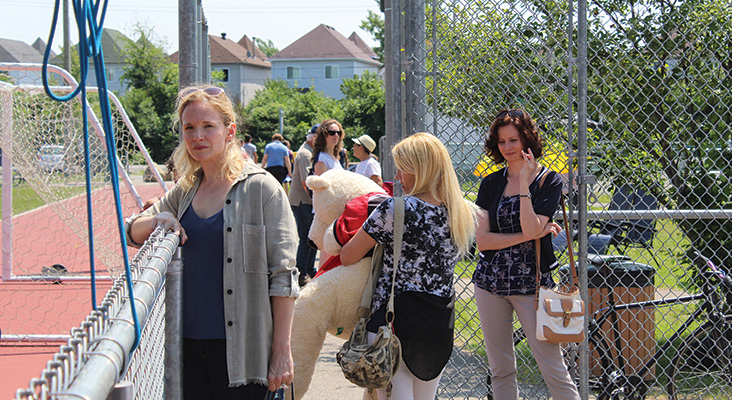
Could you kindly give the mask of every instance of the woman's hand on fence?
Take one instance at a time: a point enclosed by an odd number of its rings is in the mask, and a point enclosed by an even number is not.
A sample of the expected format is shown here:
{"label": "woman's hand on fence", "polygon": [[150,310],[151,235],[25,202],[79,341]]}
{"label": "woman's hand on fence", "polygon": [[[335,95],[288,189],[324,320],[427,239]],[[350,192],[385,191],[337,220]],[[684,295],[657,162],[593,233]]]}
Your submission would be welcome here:
{"label": "woman's hand on fence", "polygon": [[165,230],[172,231],[180,237],[180,244],[184,244],[187,239],[185,231],[173,214],[169,212],[165,211],[154,216],[152,220],[154,228],[162,225]]}

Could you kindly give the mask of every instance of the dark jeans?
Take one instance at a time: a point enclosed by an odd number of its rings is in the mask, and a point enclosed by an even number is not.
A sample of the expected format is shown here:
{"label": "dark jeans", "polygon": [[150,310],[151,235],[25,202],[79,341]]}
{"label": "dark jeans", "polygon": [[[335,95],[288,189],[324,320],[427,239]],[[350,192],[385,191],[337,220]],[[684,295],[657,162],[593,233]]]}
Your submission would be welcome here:
{"label": "dark jeans", "polygon": [[287,176],[287,168],[284,166],[271,166],[273,167],[268,167],[264,169],[269,172],[277,179],[279,183],[283,183],[284,180]]}
{"label": "dark jeans", "polygon": [[317,250],[308,245],[308,234],[313,220],[312,205],[308,204],[304,204],[301,202],[299,206],[291,206],[292,211],[295,218],[299,237],[299,242],[296,259],[296,264],[301,276],[308,275],[312,277],[317,273],[314,263]]}
{"label": "dark jeans", "polygon": [[242,400],[246,399],[263,400],[268,391],[266,386],[255,384],[233,387],[228,386],[229,382],[226,361],[226,343],[224,339],[216,340],[200,340],[184,338],[183,347],[183,355],[184,359],[183,366],[183,384],[184,398],[191,400],[221,399]]}

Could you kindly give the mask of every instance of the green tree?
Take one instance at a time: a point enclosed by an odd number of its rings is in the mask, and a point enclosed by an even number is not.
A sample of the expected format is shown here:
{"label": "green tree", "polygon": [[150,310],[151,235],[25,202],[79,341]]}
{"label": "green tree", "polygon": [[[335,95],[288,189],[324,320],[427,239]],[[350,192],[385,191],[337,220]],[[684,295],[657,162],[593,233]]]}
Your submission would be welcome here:
{"label": "green tree", "polygon": [[378,46],[372,48],[378,57],[379,62],[384,63],[384,18],[378,13],[368,10],[368,15],[366,19],[362,21],[359,27],[365,31],[369,32],[379,44]]}
{"label": "green tree", "polygon": [[377,74],[366,71],[363,75],[355,76],[351,79],[344,79],[340,88],[345,97],[340,100],[343,111],[343,118],[342,122],[349,137],[354,138],[366,133],[377,142],[385,133],[385,91],[383,82]]}
{"label": "green tree", "polygon": [[178,69],[176,65],[169,61],[164,50],[166,42],[156,39],[153,30],[138,23],[135,27],[136,40],[130,42],[123,52],[128,64],[121,78],[128,86],[125,94],[121,97],[121,101],[152,157],[157,163],[163,163],[170,155],[178,142],[178,134],[172,130],[172,120],[178,87]]}
{"label": "green tree", "polygon": [[265,43],[264,39],[254,37],[254,43],[258,48],[264,52],[267,57],[271,57],[279,51],[272,41],[273,40],[267,39]]}
{"label": "green tree", "polygon": [[[591,163],[602,174],[597,177],[620,185],[628,183],[655,194],[665,207],[682,209],[729,208],[732,194],[732,149],[732,42],[728,39],[732,26],[732,4],[723,0],[695,0],[677,1],[655,0],[592,0],[588,17],[588,117],[601,123],[590,133]],[[437,93],[427,101],[441,113],[458,118],[485,130],[498,108],[523,107],[544,125],[549,136],[566,138],[567,72],[567,49],[570,44],[566,32],[567,5],[563,2],[529,0],[500,8],[493,2],[473,2],[470,7],[445,5],[435,12],[427,11],[427,41],[434,31],[438,41],[427,60],[426,71],[437,71],[427,77],[428,93]],[[717,256],[715,261],[730,265],[732,256],[732,222],[724,220],[684,221],[681,226],[695,248]]]}
{"label": "green tree", "polygon": [[333,99],[313,90],[289,87],[286,81],[280,80],[270,80],[265,83],[265,88],[256,93],[254,98],[244,107],[238,108],[242,125],[240,132],[250,134],[254,143],[260,151],[264,145],[270,142],[272,134],[279,132],[279,109],[283,110],[283,135],[290,140],[292,149],[296,150],[304,141],[306,134],[313,124],[328,118],[342,120],[343,112],[338,102]]}

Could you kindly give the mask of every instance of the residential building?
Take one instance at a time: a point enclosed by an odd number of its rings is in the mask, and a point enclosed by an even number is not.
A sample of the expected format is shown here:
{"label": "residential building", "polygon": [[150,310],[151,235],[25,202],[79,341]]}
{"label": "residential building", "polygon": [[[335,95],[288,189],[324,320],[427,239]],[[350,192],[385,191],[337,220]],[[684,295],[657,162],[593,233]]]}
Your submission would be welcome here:
{"label": "residential building", "polygon": [[[43,59],[43,55],[35,48],[22,41],[7,39],[0,39],[0,62],[25,63],[42,63]],[[14,80],[14,84],[41,84],[40,73],[36,74],[34,73],[28,74],[25,72],[9,71],[7,75]]]}
{"label": "residential building", "polygon": [[348,39],[328,25],[321,24],[276,54],[269,58],[272,68],[272,78],[286,80],[291,87],[311,88],[336,99],[344,97],[340,90],[340,86],[344,79],[363,74],[366,70],[377,74],[382,65],[373,51],[354,31]]}
{"label": "residential building", "polygon": [[[220,36],[208,35],[209,41],[211,71],[220,73],[220,80],[225,86],[225,90],[231,99],[244,105],[254,97],[255,92],[263,87],[265,82],[270,78],[271,70],[271,65],[266,59],[266,55],[245,35],[237,43],[228,38],[224,32]],[[178,63],[178,53],[176,52],[169,57],[173,62]]]}

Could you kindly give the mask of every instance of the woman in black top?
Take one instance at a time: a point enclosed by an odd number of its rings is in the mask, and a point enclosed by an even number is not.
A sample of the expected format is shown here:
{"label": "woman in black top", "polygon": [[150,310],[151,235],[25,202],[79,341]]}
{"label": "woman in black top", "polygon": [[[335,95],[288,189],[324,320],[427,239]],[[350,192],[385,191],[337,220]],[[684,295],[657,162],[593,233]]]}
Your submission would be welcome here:
{"label": "woman in black top", "polygon": [[[385,244],[383,269],[377,283],[372,302],[372,314],[367,327],[370,340],[374,339],[379,326],[386,325],[385,315],[393,277],[396,272],[394,295],[394,329],[402,345],[403,363],[392,379],[390,398],[395,400],[434,399],[441,375],[452,351],[454,323],[453,276],[456,263],[470,248],[475,227],[475,207],[462,197],[462,192],[447,149],[435,136],[427,133],[417,133],[402,140],[393,147],[392,153],[397,170],[396,179],[400,181],[405,194],[404,224],[400,261],[394,270],[394,201],[390,197],[378,206],[351,240],[343,246],[340,255],[344,265],[354,264],[379,242]],[[387,389],[376,390],[379,400],[387,399]]]}
{"label": "woman in black top", "polygon": [[[476,242],[481,255],[472,280],[475,286],[475,294],[486,346],[486,351],[491,371],[493,395],[496,400],[518,399],[517,372],[513,341],[513,313],[516,312],[543,377],[553,398],[558,400],[579,399],[577,389],[564,364],[559,345],[538,341],[534,333],[536,329],[536,316],[534,302],[536,287],[536,268],[540,268],[542,284],[553,287],[551,271],[557,264],[552,247],[550,234],[558,234],[561,228],[550,220],[558,207],[562,185],[560,175],[535,162],[542,154],[542,140],[531,117],[524,110],[512,109],[499,112],[493,122],[485,144],[487,155],[498,164],[506,162],[506,167],[486,177],[481,184],[476,202],[484,212],[479,216],[476,231]],[[540,239],[540,266],[536,266],[535,239]]]}

